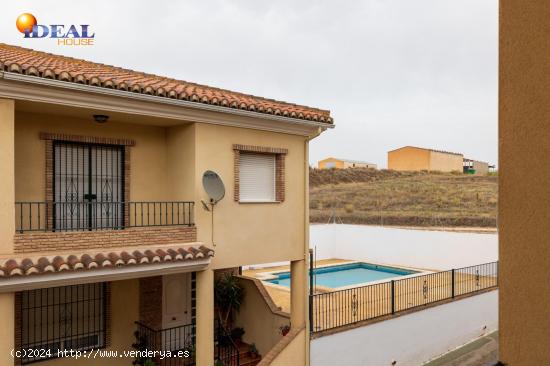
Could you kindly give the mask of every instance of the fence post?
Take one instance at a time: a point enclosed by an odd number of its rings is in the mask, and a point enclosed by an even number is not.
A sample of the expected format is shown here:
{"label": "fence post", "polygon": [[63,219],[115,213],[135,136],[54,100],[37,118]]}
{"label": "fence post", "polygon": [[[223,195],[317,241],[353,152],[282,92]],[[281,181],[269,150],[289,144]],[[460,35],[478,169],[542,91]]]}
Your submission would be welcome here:
{"label": "fence post", "polygon": [[452,288],[452,298],[456,297],[455,296],[455,269],[452,269],[451,273],[452,273],[451,279],[452,281],[451,290]]}
{"label": "fence post", "polygon": [[395,314],[395,281],[393,280],[391,280],[391,313],[392,315]]}

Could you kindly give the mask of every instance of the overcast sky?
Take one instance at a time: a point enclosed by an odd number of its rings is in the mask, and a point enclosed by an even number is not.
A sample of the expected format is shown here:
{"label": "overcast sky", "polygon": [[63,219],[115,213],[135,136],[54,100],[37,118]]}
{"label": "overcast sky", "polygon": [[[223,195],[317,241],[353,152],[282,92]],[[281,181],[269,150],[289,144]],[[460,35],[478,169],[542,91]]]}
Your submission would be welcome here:
{"label": "overcast sky", "polygon": [[[337,126],[311,143],[310,163],[329,156],[370,161],[386,167],[386,151],[405,145],[422,146],[464,153],[468,157],[497,163],[497,68],[498,46],[498,0],[352,0],[346,1],[266,0],[104,1],[19,1],[4,2],[0,15],[0,41],[23,46],[253,94],[331,110]],[[39,24],[90,24],[96,35],[95,45],[90,47],[64,47],[49,39],[24,40],[15,27],[15,19],[22,12],[34,13]]]}

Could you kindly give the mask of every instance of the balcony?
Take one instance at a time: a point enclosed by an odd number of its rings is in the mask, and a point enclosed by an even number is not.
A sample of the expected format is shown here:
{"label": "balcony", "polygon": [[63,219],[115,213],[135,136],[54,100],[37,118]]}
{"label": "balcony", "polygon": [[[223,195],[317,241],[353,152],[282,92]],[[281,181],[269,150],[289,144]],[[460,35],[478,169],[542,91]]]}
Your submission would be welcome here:
{"label": "balcony", "polygon": [[129,228],[178,226],[194,226],[194,202],[184,201],[150,201],[120,202],[73,201],[75,202],[15,202],[16,220],[16,233],[39,232],[60,232],[83,231],[116,230],[121,230]]}

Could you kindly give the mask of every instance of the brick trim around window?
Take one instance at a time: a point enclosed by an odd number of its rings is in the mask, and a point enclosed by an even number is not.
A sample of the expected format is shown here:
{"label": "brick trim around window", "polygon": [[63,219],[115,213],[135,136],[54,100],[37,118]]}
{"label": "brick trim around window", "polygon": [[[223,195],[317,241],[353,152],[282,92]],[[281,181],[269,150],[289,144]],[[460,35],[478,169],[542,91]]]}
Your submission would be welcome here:
{"label": "brick trim around window", "polygon": [[234,200],[240,203],[240,152],[246,152],[275,155],[276,172],[275,176],[276,196],[276,202],[284,202],[285,198],[285,159],[289,149],[248,145],[235,144],[233,145],[234,155]]}
{"label": "brick trim around window", "polygon": [[99,144],[116,145],[131,146],[135,146],[135,141],[132,139],[124,139],[104,137],[74,135],[59,133],[54,133],[40,132],[40,140],[52,140],[73,142],[92,143]]}
{"label": "brick trim around window", "polygon": [[[57,133],[52,133],[40,132],[40,139],[45,141],[45,155],[46,159],[45,164],[45,196],[46,202],[54,202],[53,184],[54,174],[54,154],[53,141],[77,142],[94,144],[115,145],[123,146],[124,160],[124,198],[126,202],[130,202],[130,186],[131,168],[130,161],[131,147],[135,146],[135,141],[132,139],[123,139],[102,137],[86,136],[72,135]],[[52,229],[54,225],[53,220],[53,206],[49,205],[47,228]],[[126,226],[129,222],[128,210],[125,210],[124,223]]]}

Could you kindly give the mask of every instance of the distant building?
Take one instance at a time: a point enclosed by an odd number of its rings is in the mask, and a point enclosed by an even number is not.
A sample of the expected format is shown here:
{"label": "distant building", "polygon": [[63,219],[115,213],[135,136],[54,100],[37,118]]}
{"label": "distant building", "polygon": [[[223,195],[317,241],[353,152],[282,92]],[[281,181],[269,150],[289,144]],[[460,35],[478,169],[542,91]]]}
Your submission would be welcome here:
{"label": "distant building", "polygon": [[423,170],[449,172],[454,171],[463,172],[463,154],[450,152],[410,146],[406,146],[388,152],[388,169],[403,171],[418,171]]}
{"label": "distant building", "polygon": [[474,160],[472,159],[464,158],[463,163],[463,172],[468,174],[472,174],[485,175],[489,172],[490,167],[488,163],[486,162]]}
{"label": "distant building", "polygon": [[363,161],[350,160],[346,159],[341,159],[330,157],[325,159],[318,162],[318,169],[329,169],[334,168],[338,169],[355,168],[369,168],[378,169],[376,164]]}

